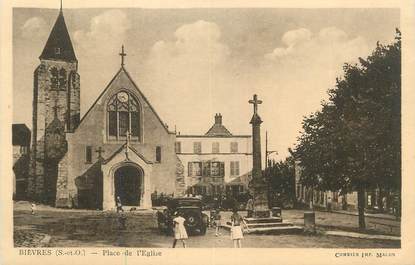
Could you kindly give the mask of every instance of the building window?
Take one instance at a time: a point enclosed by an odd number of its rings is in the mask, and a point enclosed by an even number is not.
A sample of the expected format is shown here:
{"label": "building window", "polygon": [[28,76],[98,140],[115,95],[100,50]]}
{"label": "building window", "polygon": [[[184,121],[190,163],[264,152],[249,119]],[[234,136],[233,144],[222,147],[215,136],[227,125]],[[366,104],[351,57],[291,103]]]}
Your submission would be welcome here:
{"label": "building window", "polygon": [[239,176],[239,161],[231,161],[230,164],[230,175],[233,176]]}
{"label": "building window", "polygon": [[175,152],[177,153],[181,153],[181,142],[175,142]]}
{"label": "building window", "polygon": [[202,153],[201,142],[194,142],[193,145],[193,152],[197,154],[201,154]]}
{"label": "building window", "polygon": [[58,54],[56,55],[61,54],[61,49],[59,48],[55,48],[55,54]]}
{"label": "building window", "polygon": [[85,157],[86,163],[92,163],[92,146],[86,146],[85,153]]}
{"label": "building window", "polygon": [[131,140],[139,141],[141,124],[139,112],[140,109],[137,101],[131,94],[124,91],[122,91],[112,96],[107,106],[108,118],[108,136],[110,140],[115,140],[126,139],[127,132],[130,132]]}
{"label": "building window", "polygon": [[231,142],[230,147],[231,154],[232,153],[237,153],[238,151],[238,143],[236,142]]}
{"label": "building window", "polygon": [[212,153],[219,153],[220,151],[220,147],[219,142],[213,142],[212,145]]}
{"label": "building window", "polygon": [[224,169],[224,162],[211,162],[211,176],[216,177],[223,177],[225,172]]}
{"label": "building window", "polygon": [[50,84],[51,90],[65,90],[67,81],[67,77],[66,70],[63,68],[59,69],[55,67],[51,67],[49,71],[50,73]]}
{"label": "building window", "polygon": [[156,148],[156,162],[161,163],[161,148],[162,147],[158,146]]}
{"label": "building window", "polygon": [[189,162],[188,165],[188,176],[202,176],[202,162]]}

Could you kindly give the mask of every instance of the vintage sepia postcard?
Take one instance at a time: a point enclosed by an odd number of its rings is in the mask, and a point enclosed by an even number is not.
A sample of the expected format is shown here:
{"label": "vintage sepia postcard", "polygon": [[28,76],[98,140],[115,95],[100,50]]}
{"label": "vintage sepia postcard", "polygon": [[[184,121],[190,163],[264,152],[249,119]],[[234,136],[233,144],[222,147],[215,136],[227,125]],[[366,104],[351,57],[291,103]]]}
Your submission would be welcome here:
{"label": "vintage sepia postcard", "polygon": [[415,264],[414,221],[414,112],[414,20],[415,1],[264,1],[256,3],[245,1],[136,1],[23,0],[1,2],[1,147],[1,264],[222,264]]}

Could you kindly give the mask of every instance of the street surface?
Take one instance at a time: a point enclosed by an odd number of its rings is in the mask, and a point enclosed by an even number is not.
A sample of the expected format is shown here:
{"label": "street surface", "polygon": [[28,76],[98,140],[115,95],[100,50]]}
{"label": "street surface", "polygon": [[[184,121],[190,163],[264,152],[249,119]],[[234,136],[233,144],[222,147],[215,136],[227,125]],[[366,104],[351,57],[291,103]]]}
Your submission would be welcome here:
{"label": "street surface", "polygon": [[[102,232],[96,227],[88,227],[84,225],[92,220],[101,220],[105,218],[105,213],[99,211],[81,210],[65,210],[39,205],[35,215],[31,215],[29,204],[24,202],[15,203],[14,216],[15,233],[14,238],[16,247],[34,247],[38,246],[51,247],[143,247],[166,248],[171,247],[173,237],[164,235],[158,231],[154,213],[148,212],[139,213],[138,220],[140,224],[138,228],[133,231],[121,231],[117,228],[117,224],[109,224]],[[243,241],[243,247],[252,248],[400,248],[400,241],[370,239],[363,239],[323,235],[325,230],[339,230],[351,232],[357,231],[357,216],[343,214],[323,212],[316,212],[317,235],[307,235],[303,234],[291,235],[263,235],[245,234]],[[228,230],[221,230],[222,235],[215,237],[214,228],[209,228],[205,236],[190,236],[187,242],[189,247],[208,248],[214,247],[221,248],[233,247]],[[283,210],[283,219],[299,225],[303,225],[303,210]],[[377,225],[377,229],[369,229],[368,234],[380,234],[399,235],[400,229],[394,229],[391,233],[389,227]],[[366,217],[367,224],[373,221],[387,223],[399,227],[399,221]],[[225,220],[229,218],[231,212],[223,212],[222,215]],[[40,242],[46,236],[49,242]],[[74,227],[78,229],[70,229]]]}

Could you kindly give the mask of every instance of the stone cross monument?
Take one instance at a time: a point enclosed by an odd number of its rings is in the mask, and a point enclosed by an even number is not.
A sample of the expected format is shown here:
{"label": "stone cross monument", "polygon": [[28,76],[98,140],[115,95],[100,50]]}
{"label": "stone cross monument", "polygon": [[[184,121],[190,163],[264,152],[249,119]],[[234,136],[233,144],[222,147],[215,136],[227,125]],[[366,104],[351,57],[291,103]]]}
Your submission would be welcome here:
{"label": "stone cross monument", "polygon": [[252,131],[253,141],[252,146],[253,158],[252,179],[249,184],[249,187],[253,195],[254,207],[254,218],[261,218],[270,217],[270,212],[268,203],[267,190],[267,184],[262,174],[261,144],[260,133],[260,126],[262,122],[261,118],[258,114],[258,105],[262,103],[262,101],[258,99],[256,93],[251,101],[249,99],[249,104],[253,104],[253,108],[254,112],[250,122],[252,125]]}

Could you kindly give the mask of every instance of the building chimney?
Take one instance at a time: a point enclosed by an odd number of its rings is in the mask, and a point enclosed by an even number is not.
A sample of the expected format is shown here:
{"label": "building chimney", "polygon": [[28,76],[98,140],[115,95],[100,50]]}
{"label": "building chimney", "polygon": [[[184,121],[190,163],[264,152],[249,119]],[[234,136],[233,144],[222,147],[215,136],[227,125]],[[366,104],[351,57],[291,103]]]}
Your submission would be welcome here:
{"label": "building chimney", "polygon": [[215,124],[221,125],[222,123],[222,115],[219,113],[218,112],[215,116]]}

